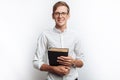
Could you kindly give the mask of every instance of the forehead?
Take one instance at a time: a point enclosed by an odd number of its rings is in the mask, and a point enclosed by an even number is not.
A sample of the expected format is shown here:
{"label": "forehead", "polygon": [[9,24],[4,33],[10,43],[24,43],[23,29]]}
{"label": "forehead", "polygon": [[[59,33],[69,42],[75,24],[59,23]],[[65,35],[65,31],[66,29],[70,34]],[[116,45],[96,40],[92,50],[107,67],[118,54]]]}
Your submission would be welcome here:
{"label": "forehead", "polygon": [[65,6],[61,6],[57,7],[58,8],[54,11],[57,12],[67,12],[67,7]]}

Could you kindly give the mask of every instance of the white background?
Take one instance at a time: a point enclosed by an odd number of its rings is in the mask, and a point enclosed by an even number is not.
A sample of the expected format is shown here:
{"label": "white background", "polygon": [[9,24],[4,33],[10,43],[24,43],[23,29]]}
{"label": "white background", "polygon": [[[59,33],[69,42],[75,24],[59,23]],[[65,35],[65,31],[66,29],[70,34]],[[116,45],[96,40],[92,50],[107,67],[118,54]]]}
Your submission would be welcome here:
{"label": "white background", "polygon": [[[45,74],[47,73],[42,73],[39,71],[33,68],[32,61],[36,46],[38,36],[44,29],[49,28],[54,26],[54,22],[51,17],[53,4],[59,0],[56,0],[24,0],[0,0],[0,80],[44,80],[46,75]],[[118,0],[63,0],[68,3],[71,9],[71,17],[69,21],[68,20],[68,25],[71,29],[72,28],[78,32],[81,37],[82,44],[84,52],[85,58],[85,63],[84,67],[79,70],[79,74],[80,80],[120,80],[119,74],[120,72],[120,18],[120,1]]]}

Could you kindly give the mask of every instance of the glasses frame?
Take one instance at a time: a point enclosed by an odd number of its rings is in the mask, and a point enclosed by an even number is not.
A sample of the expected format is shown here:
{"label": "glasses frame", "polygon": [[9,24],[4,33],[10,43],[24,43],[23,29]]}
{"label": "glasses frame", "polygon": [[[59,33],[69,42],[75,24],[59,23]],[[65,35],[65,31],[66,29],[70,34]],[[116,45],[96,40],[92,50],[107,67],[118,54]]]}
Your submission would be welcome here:
{"label": "glasses frame", "polygon": [[65,17],[66,16],[68,15],[68,12],[60,12],[62,13],[58,12],[54,12],[55,17],[56,16],[60,16],[60,15]]}

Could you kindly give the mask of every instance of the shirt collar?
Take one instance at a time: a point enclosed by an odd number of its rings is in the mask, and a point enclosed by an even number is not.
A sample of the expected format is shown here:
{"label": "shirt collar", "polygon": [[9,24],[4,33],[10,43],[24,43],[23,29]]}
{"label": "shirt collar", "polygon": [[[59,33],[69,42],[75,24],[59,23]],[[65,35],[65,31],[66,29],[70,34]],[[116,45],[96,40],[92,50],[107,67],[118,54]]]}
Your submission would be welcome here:
{"label": "shirt collar", "polygon": [[53,29],[53,30],[58,33],[64,33],[68,31],[68,28],[67,28],[62,32],[59,28],[58,30],[55,26]]}

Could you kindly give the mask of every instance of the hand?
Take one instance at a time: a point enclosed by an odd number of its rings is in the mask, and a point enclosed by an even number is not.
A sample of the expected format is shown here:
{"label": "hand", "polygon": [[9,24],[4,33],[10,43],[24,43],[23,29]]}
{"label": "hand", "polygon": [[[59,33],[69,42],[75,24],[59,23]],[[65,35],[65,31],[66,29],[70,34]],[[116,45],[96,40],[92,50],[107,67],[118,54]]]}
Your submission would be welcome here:
{"label": "hand", "polygon": [[66,66],[52,66],[52,68],[51,72],[57,74],[57,75],[62,76],[68,74],[70,70],[70,67]]}
{"label": "hand", "polygon": [[66,56],[62,56],[58,57],[57,63],[58,62],[62,65],[71,67],[73,64],[75,60],[70,56],[64,57]]}

